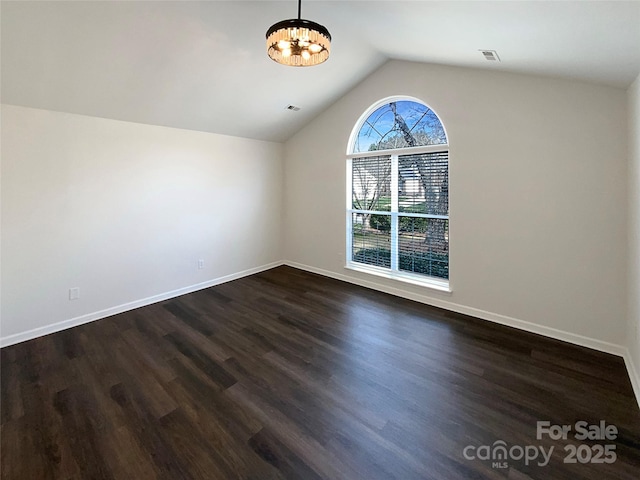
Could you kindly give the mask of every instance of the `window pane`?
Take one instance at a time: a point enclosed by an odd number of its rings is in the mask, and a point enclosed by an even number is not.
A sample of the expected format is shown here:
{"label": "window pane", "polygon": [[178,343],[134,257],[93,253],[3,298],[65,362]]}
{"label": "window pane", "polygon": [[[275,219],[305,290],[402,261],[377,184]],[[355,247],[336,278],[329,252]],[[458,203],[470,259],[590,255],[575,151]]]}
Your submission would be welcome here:
{"label": "window pane", "polygon": [[352,159],[352,208],[362,210],[374,210],[389,211],[391,200],[391,160],[389,156],[383,156],[379,157],[371,157]]}
{"label": "window pane", "polygon": [[411,101],[395,101],[383,105],[376,109],[365,121],[359,131],[353,149],[353,153],[428,145],[438,145],[447,143],[446,137],[443,126],[436,114],[425,105]]}
{"label": "window pane", "polygon": [[399,258],[399,270],[422,274],[445,279],[449,279],[448,256],[448,220],[440,219],[433,219],[399,216],[398,248]]}
{"label": "window pane", "polygon": [[390,268],[391,264],[390,257],[390,244],[391,215],[365,214],[352,213],[352,261],[381,267]]}
{"label": "window pane", "polygon": [[425,154],[400,156],[398,161],[399,212],[430,214],[435,215],[448,215],[448,152],[438,152]]}

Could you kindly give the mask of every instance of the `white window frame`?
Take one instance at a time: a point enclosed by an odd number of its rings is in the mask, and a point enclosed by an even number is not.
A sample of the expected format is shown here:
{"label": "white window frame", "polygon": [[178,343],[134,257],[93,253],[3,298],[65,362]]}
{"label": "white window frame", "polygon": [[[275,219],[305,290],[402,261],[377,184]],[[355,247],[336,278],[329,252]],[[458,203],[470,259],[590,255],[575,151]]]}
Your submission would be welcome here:
{"label": "white window frame", "polygon": [[[398,160],[400,156],[440,152],[449,152],[449,144],[429,145],[386,150],[379,150],[355,153],[348,153],[353,150],[354,140],[363,124],[370,114],[382,105],[389,102],[400,100],[408,100],[423,104],[420,100],[407,97],[391,97],[380,101],[366,111],[361,117],[353,131],[348,145],[346,172],[347,183],[346,208],[346,263],[345,268],[352,270],[421,286],[444,292],[451,293],[450,280],[400,270],[398,266],[399,255],[398,248],[398,217],[403,216],[425,218],[439,218],[449,220],[449,215],[416,214],[399,212],[398,197],[399,188],[398,181]],[[370,157],[382,157],[387,156],[391,158],[391,211],[362,210],[353,208],[353,187],[352,160],[357,158]],[[388,215],[392,217],[390,237],[391,263],[390,268],[380,267],[353,261],[352,240],[353,236],[353,213],[378,214]],[[449,228],[449,243],[451,238]]]}

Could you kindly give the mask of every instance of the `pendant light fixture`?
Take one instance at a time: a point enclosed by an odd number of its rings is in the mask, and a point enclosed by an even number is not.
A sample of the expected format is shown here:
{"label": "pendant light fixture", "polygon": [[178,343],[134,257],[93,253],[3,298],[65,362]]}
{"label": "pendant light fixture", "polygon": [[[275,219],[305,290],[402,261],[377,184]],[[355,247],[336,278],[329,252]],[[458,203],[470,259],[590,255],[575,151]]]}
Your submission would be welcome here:
{"label": "pendant light fixture", "polygon": [[289,66],[311,66],[320,64],[328,59],[330,52],[331,35],[325,27],[312,21],[301,19],[301,0],[298,0],[298,18],[280,21],[269,28],[266,34],[268,56],[278,63]]}

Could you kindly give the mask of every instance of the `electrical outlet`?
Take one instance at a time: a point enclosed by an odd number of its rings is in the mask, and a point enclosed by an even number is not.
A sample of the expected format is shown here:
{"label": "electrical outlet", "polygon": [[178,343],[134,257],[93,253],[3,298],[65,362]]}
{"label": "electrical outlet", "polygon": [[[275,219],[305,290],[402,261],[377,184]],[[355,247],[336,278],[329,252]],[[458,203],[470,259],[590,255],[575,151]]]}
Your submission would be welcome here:
{"label": "electrical outlet", "polygon": [[80,298],[80,291],[79,287],[74,287],[69,289],[69,300],[76,300]]}
{"label": "electrical outlet", "polygon": [[199,259],[198,262],[198,269],[203,269],[204,267],[204,259]]}

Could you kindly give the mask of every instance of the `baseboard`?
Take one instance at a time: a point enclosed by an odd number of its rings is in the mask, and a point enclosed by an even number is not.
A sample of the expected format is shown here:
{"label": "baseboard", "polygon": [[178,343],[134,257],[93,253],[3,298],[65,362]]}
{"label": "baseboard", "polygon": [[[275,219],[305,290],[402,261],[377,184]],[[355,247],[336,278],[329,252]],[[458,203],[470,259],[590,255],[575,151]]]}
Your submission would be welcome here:
{"label": "baseboard", "polygon": [[155,303],[173,298],[207,288],[234,280],[270,269],[282,265],[284,262],[273,262],[268,264],[246,270],[185,287],[149,297],[84,315],[9,336],[0,338],[0,348],[18,343],[38,337],[43,336],[114,315]]}
{"label": "baseboard", "polygon": [[627,370],[638,405],[640,408],[640,377],[638,369],[636,369],[629,350],[626,348],[623,356]]}

